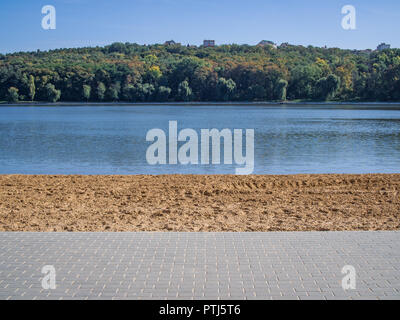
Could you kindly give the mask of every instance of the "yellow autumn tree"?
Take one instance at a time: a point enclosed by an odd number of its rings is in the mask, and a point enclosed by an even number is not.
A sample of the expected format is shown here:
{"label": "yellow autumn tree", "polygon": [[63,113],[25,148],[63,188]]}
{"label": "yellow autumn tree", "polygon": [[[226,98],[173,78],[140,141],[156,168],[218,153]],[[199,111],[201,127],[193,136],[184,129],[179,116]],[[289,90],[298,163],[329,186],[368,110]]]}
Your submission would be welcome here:
{"label": "yellow autumn tree", "polygon": [[330,74],[331,72],[331,70],[327,61],[324,59],[317,57],[315,62],[320,69],[322,70],[323,74],[323,76],[326,76]]}

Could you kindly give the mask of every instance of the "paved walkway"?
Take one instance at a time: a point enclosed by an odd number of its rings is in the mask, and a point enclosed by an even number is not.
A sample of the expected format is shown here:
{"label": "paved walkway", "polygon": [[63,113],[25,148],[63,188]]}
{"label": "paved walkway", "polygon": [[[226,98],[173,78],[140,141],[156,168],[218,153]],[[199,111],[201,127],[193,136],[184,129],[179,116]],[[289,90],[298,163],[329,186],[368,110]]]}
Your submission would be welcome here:
{"label": "paved walkway", "polygon": [[[400,299],[400,232],[284,232],[254,233],[9,233],[2,232],[0,236],[0,299],[97,299],[101,298],[134,299],[322,299]],[[355,290],[343,290],[341,283],[344,276],[341,272],[344,265],[353,265],[357,273]],[[56,289],[42,289],[42,280],[45,275],[41,272],[44,265],[53,265],[56,271]]]}

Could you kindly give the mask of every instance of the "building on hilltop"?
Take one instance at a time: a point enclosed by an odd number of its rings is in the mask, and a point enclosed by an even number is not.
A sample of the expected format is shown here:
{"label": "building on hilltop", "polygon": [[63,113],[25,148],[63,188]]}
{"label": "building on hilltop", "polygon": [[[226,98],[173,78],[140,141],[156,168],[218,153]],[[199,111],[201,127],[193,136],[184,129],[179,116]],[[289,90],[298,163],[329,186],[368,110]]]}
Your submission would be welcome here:
{"label": "building on hilltop", "polygon": [[173,40],[169,40],[171,41],[167,41],[163,44],[167,46],[172,45],[182,45],[179,43],[177,43]]}
{"label": "building on hilltop", "polygon": [[284,42],[286,43],[280,43],[282,44],[278,47],[282,48],[285,48],[291,46],[288,42]]}
{"label": "building on hilltop", "polygon": [[267,40],[263,40],[261,41],[256,45],[259,46],[263,47],[268,46],[273,46],[271,47],[275,48],[278,46],[272,41]]}
{"label": "building on hilltop", "polygon": [[215,40],[204,40],[203,42],[203,46],[206,47],[214,47],[215,45]]}
{"label": "building on hilltop", "polygon": [[390,49],[390,44],[382,43],[378,45],[376,50],[381,51],[386,49]]}

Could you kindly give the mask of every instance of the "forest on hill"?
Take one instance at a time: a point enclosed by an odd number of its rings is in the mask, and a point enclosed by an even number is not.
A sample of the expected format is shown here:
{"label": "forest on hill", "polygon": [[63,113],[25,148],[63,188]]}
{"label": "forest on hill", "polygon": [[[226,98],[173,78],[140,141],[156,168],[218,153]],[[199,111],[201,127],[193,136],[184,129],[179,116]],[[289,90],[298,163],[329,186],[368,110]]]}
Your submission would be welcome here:
{"label": "forest on hill", "polygon": [[287,100],[342,101],[400,101],[400,49],[389,49],[381,51],[363,51],[297,46],[285,44],[276,48],[271,46],[223,45],[208,48],[191,46],[171,45],[141,45],[129,43],[114,43],[104,47],[92,47],[16,53],[0,55],[0,100],[12,102],[25,101],[73,101],[112,102],[117,101],[132,102],[203,101],[283,101]]}

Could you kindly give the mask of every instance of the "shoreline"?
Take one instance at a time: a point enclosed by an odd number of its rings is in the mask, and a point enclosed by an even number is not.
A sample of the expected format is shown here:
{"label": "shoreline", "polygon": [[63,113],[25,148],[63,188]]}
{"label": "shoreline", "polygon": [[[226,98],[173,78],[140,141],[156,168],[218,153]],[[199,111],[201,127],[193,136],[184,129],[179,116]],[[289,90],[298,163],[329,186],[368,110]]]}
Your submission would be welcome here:
{"label": "shoreline", "polygon": [[0,175],[0,231],[81,231],[168,231],[191,232],[195,231],[216,232],[242,231],[247,232],[262,231],[345,231],[400,230],[400,174],[302,174],[298,175],[255,175],[245,176],[223,175],[131,175],[127,176],[107,175]]}
{"label": "shoreline", "polygon": [[372,106],[372,107],[381,105],[388,106],[400,106],[400,102],[353,102],[339,102],[329,101],[325,102],[309,101],[287,101],[281,102],[267,101],[251,102],[247,101],[239,102],[234,101],[232,102],[57,102],[53,103],[49,102],[31,102],[9,103],[0,103],[0,107],[15,107],[22,106],[20,107],[34,106],[38,107],[45,106],[89,106],[97,107],[98,106],[172,106],[238,106],[246,105],[253,106],[282,106],[286,105],[291,106],[300,106],[304,105],[315,106],[334,106],[338,105],[343,106],[347,105],[356,106]]}

